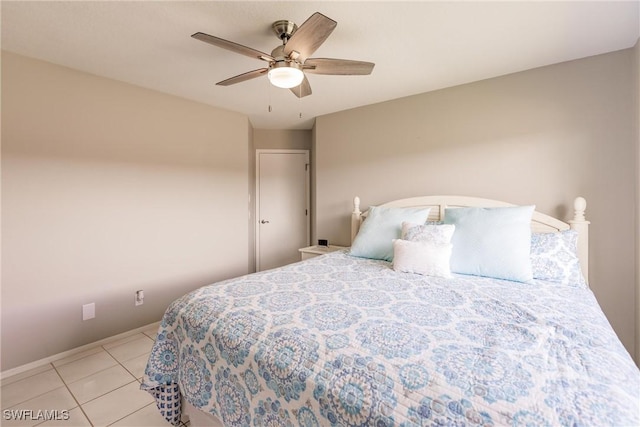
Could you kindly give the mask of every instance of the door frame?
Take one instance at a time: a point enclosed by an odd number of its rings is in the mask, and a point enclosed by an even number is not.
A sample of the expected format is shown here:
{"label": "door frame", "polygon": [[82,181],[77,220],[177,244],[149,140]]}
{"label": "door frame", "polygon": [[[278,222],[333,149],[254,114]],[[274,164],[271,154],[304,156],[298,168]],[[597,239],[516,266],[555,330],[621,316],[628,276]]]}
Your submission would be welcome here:
{"label": "door frame", "polygon": [[310,202],[310,171],[311,167],[309,150],[297,149],[256,149],[255,159],[256,165],[255,187],[256,191],[255,204],[255,220],[254,224],[255,244],[254,250],[256,266],[256,271],[261,271],[260,264],[260,230],[259,223],[261,219],[260,216],[260,154],[304,154],[306,163],[305,176],[305,187],[306,193],[305,208],[307,213],[306,230],[306,237],[307,247],[310,243],[310,225],[311,221]]}

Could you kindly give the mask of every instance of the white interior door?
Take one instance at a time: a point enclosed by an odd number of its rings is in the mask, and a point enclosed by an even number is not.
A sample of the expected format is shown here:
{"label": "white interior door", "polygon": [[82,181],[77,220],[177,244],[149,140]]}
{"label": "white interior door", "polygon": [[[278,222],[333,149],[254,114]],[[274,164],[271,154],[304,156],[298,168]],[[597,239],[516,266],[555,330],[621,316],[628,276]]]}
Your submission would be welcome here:
{"label": "white interior door", "polygon": [[310,234],[309,207],[309,153],[305,150],[257,150],[256,165],[257,169],[256,202],[257,217],[256,234],[256,262],[258,271],[274,268],[301,260],[298,249],[309,245]]}

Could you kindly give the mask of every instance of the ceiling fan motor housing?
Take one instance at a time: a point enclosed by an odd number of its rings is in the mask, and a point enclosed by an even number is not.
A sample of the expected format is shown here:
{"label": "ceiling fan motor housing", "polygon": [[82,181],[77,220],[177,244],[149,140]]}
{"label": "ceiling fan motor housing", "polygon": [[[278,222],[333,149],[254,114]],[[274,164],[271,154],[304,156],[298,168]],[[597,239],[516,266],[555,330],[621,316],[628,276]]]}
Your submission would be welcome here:
{"label": "ceiling fan motor housing", "polygon": [[288,20],[278,20],[272,24],[272,28],[275,33],[279,39],[286,43],[290,39],[293,34],[299,27],[293,22]]}
{"label": "ceiling fan motor housing", "polygon": [[299,63],[297,60],[299,53],[293,50],[289,55],[285,54],[284,49],[285,45],[280,45],[275,48],[271,53],[271,55],[277,63],[283,61],[294,63]]}

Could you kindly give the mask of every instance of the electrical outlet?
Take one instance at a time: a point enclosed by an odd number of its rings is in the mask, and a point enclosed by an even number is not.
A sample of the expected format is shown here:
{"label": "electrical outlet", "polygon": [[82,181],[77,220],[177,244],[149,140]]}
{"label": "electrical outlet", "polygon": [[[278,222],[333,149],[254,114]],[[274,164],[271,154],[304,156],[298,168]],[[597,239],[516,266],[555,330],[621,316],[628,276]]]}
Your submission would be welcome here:
{"label": "electrical outlet", "polygon": [[84,321],[89,320],[95,318],[95,303],[89,303],[91,304],[86,304],[82,306],[82,320]]}
{"label": "electrical outlet", "polygon": [[142,290],[137,290],[135,296],[135,306],[138,306],[143,304],[144,302],[144,291]]}

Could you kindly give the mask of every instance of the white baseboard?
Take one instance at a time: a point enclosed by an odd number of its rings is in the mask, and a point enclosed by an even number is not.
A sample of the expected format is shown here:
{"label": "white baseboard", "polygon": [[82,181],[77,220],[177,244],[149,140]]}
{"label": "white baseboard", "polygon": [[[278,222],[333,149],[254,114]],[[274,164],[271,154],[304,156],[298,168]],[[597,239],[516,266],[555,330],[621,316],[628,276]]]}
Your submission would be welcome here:
{"label": "white baseboard", "polygon": [[155,326],[159,326],[160,322],[159,321],[128,331],[91,343],[41,359],[15,368],[9,369],[0,373],[0,381],[10,377],[51,363],[56,361],[90,349],[94,347],[107,344],[141,332]]}

